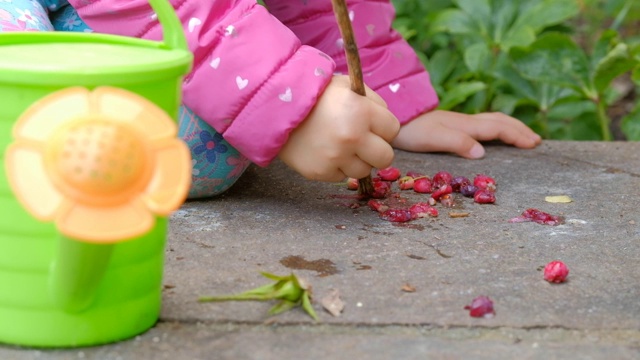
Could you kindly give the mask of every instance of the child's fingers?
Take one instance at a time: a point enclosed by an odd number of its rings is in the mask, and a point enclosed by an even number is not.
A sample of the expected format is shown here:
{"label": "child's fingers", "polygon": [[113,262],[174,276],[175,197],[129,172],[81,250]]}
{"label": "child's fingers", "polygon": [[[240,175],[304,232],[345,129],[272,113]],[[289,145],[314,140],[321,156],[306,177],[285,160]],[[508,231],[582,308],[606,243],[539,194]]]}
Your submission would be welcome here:
{"label": "child's fingers", "polygon": [[371,120],[370,125],[371,132],[383,139],[388,143],[392,141],[397,135],[400,129],[400,124],[396,117],[389,111],[385,108],[381,107],[375,107],[369,110],[375,112],[368,116]]}
{"label": "child's fingers", "polygon": [[467,122],[461,125],[459,122],[447,123],[446,126],[454,126],[460,130],[468,133],[476,139],[481,141],[498,139],[507,144],[513,145],[520,148],[533,148],[541,142],[541,138],[522,122],[502,113],[484,113],[475,115],[472,123]]}
{"label": "child's fingers", "polygon": [[358,148],[356,150],[357,157],[372,167],[379,168],[385,168],[391,165],[395,154],[392,146],[384,139],[373,134],[368,134],[360,143]]}

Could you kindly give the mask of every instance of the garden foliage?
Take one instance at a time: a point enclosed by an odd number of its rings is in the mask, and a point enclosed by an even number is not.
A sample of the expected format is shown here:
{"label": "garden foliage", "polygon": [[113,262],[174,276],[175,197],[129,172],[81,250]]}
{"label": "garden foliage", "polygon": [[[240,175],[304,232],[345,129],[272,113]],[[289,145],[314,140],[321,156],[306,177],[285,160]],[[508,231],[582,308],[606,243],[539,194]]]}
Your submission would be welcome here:
{"label": "garden foliage", "polygon": [[[572,21],[581,13],[581,0],[393,0],[398,15],[394,26],[415,48],[430,72],[432,82],[441,99],[440,108],[470,113],[500,111],[517,117],[545,138],[581,140],[612,140],[610,120],[607,109],[620,98],[612,84],[613,80],[624,74],[633,73],[632,77],[640,87],[640,45],[625,41],[616,28],[627,14],[633,1],[629,0],[613,15],[613,25],[598,32],[597,37],[585,44],[579,44]],[[640,104],[622,121],[622,130],[629,140],[640,140]]]}

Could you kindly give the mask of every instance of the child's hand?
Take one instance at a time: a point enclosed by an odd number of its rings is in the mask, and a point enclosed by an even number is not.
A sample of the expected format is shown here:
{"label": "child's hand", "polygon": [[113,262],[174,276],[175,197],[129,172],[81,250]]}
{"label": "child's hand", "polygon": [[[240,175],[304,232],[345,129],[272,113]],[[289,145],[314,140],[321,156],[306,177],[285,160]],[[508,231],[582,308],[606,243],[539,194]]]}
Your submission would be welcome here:
{"label": "child's hand", "polygon": [[471,115],[447,111],[436,110],[421,115],[403,126],[392,144],[399,149],[416,152],[452,152],[466,158],[475,159],[483,157],[485,152],[484,147],[477,141],[499,140],[511,145],[521,148],[533,148],[541,143],[541,137],[520,121],[502,113],[483,113]]}
{"label": "child's hand", "polygon": [[393,149],[389,143],[395,138],[400,127],[398,120],[387,108],[385,102],[372,90],[368,88],[366,98],[350,91],[348,76],[334,76],[310,114],[291,134],[287,142],[280,151],[279,156],[286,164],[308,179],[324,181],[341,181],[347,177],[360,178],[370,174],[372,167],[384,168],[390,165],[394,156]]}

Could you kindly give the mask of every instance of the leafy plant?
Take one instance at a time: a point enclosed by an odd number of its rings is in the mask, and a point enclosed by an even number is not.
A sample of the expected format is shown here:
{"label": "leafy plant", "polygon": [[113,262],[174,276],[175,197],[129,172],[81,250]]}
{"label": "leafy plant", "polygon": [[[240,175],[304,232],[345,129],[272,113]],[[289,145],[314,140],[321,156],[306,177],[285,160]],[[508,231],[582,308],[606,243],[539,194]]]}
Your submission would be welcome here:
{"label": "leafy plant", "polygon": [[204,296],[199,298],[199,302],[241,301],[248,301],[252,300],[259,301],[280,300],[269,311],[269,315],[275,315],[289,310],[300,305],[314,320],[318,321],[318,317],[311,304],[311,287],[302,279],[293,274],[286,276],[280,276],[264,272],[260,272],[263,276],[276,282],[262,286],[239,294],[218,296]]}
{"label": "leafy plant", "polygon": [[[597,42],[588,48],[578,45],[572,32],[571,22],[580,12],[582,0],[528,0],[517,2],[510,0],[429,0],[425,1],[395,0],[398,16],[395,26],[421,55],[440,98],[440,108],[468,113],[501,111],[519,118],[545,138],[589,140],[612,139],[607,109],[619,97],[610,85],[615,78],[637,66],[639,60],[633,46],[625,43],[614,29],[605,29]],[[621,23],[630,7],[624,6],[614,24]],[[637,131],[632,118],[623,130],[640,132],[640,124]],[[425,8],[431,9],[428,15],[422,15]]]}

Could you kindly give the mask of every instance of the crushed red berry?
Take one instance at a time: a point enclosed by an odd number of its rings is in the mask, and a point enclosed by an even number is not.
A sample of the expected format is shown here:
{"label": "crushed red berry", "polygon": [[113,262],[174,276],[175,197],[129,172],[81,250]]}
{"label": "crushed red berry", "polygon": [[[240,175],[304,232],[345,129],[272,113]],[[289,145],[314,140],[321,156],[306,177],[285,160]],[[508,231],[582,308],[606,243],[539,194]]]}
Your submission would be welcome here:
{"label": "crushed red berry", "polygon": [[520,216],[510,219],[509,222],[513,223],[528,222],[532,221],[540,224],[547,225],[555,226],[564,223],[564,218],[560,216],[555,216],[539,210],[533,208],[529,208],[523,212]]}
{"label": "crushed red berry", "polygon": [[443,184],[445,185],[442,185],[433,192],[431,196],[433,199],[438,200],[444,195],[452,193],[452,189],[451,185],[447,184]]}
{"label": "crushed red berry", "polygon": [[487,189],[478,189],[474,195],[474,200],[476,203],[483,204],[488,204],[495,203],[496,199],[495,193],[494,192]]}
{"label": "crushed red berry", "polygon": [[429,216],[433,217],[437,217],[438,215],[438,210],[434,207],[428,204],[429,203],[424,203],[420,202],[422,203],[417,203],[411,206],[409,210],[413,215],[416,218],[421,218]]}
{"label": "crushed red berry", "polygon": [[377,172],[377,176],[381,178],[382,180],[387,181],[394,181],[401,177],[400,176],[401,174],[399,169],[395,167],[388,167],[383,169],[379,169]]}
{"label": "crushed red berry", "polygon": [[414,219],[413,215],[411,211],[407,209],[389,209],[380,214],[380,217],[385,220],[392,222],[406,222]]}
{"label": "crushed red berry", "polygon": [[377,199],[386,198],[391,192],[391,184],[390,182],[382,181],[373,181],[374,193],[370,196]]}
{"label": "crushed red berry", "polygon": [[381,201],[376,199],[370,199],[367,203],[368,206],[373,210],[381,213],[389,209],[389,207]]}
{"label": "crushed red berry", "polygon": [[474,317],[478,317],[491,318],[495,316],[495,312],[493,304],[489,297],[485,296],[478,296],[472,300],[471,304],[464,307],[464,309],[469,310],[470,316]]}
{"label": "crushed red berry", "polygon": [[544,271],[544,279],[549,282],[554,283],[561,283],[565,281],[569,273],[568,267],[561,261],[556,260],[549,263],[545,266]]}
{"label": "crushed red berry", "polygon": [[413,188],[415,192],[422,193],[431,193],[432,191],[432,185],[431,180],[427,177],[421,177],[419,178],[414,178],[414,184]]}
{"label": "crushed red berry", "polygon": [[477,174],[474,178],[473,184],[478,188],[481,189],[487,189],[493,191],[495,191],[496,187],[496,180],[491,177],[484,174]]}
{"label": "crushed red berry", "polygon": [[417,178],[424,177],[427,175],[417,172],[413,171],[410,171],[406,173],[406,176],[409,176],[415,179]]}
{"label": "crushed red berry", "polygon": [[455,206],[455,200],[452,194],[445,194],[441,196],[439,200],[443,207],[451,208]]}

